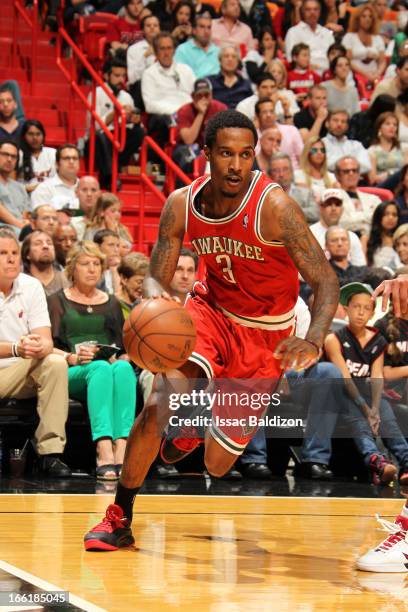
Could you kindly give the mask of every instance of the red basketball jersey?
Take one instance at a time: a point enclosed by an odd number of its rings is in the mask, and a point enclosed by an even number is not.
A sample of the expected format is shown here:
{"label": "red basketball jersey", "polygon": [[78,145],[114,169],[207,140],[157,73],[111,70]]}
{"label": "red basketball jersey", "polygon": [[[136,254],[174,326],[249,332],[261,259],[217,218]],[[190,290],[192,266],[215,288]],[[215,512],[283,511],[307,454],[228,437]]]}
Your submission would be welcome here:
{"label": "red basketball jersey", "polygon": [[273,189],[281,187],[257,170],[253,175],[249,188],[237,210],[222,219],[209,219],[201,213],[197,195],[210,179],[209,175],[200,177],[193,182],[189,189],[187,197],[187,209],[186,230],[197,253],[204,259],[206,266],[206,282],[209,292],[209,298],[229,317],[242,325],[266,329],[286,329],[294,325],[294,308],[298,295],[298,272],[283,243],[276,241],[267,242],[261,235],[260,226],[261,209],[267,195]]}

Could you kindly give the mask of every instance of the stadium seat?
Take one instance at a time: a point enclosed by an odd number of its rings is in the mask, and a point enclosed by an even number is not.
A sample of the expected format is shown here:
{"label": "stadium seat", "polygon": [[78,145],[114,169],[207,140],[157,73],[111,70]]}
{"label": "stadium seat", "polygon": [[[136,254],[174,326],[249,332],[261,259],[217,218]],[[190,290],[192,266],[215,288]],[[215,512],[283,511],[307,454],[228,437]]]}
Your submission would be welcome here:
{"label": "stadium seat", "polygon": [[104,58],[101,58],[101,53],[104,49],[104,44],[100,43],[101,39],[106,39],[107,30],[109,25],[117,20],[118,16],[108,13],[99,12],[92,15],[85,16],[81,16],[79,20],[79,30],[78,43],[80,47],[90,63],[98,70],[102,65]]}
{"label": "stadium seat", "polygon": [[393,192],[387,189],[385,189],[377,187],[358,187],[358,190],[361,191],[372,194],[377,195],[381,200],[382,201],[386,201],[393,200],[394,196]]}

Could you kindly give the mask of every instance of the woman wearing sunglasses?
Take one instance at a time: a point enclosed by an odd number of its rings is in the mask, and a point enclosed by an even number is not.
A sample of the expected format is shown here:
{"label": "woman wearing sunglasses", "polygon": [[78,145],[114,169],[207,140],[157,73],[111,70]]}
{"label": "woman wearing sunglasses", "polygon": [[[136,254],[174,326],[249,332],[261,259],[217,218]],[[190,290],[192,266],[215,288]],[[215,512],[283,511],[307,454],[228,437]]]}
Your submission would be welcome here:
{"label": "woman wearing sunglasses", "polygon": [[325,146],[323,142],[317,136],[309,139],[305,144],[300,160],[300,168],[296,170],[294,174],[295,184],[312,190],[317,201],[320,201],[322,192],[327,188],[339,187],[334,174],[328,171],[327,166],[327,160]]}

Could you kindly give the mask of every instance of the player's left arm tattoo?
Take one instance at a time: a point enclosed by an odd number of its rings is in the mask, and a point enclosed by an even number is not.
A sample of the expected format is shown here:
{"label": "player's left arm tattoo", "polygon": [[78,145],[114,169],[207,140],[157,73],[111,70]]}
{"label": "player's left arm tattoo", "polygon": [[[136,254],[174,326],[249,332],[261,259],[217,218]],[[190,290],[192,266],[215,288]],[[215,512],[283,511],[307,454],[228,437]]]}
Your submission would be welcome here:
{"label": "player's left arm tattoo", "polygon": [[339,286],[337,277],[330,265],[322,249],[311,232],[301,211],[297,204],[288,199],[284,206],[278,206],[276,211],[277,217],[277,226],[280,235],[279,239],[283,242],[303,278],[312,287],[314,298],[311,314],[311,323],[306,338],[321,346],[328,331],[338,305],[339,295]]}

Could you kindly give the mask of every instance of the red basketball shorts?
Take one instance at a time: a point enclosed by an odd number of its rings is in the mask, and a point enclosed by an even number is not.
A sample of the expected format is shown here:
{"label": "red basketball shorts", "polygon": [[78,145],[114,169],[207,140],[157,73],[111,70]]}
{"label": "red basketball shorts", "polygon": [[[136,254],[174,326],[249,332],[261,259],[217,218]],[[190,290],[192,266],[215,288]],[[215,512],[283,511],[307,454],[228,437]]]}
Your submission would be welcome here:
{"label": "red basketball shorts", "polygon": [[[195,322],[197,333],[197,340],[194,351],[188,360],[200,366],[211,383],[209,387],[215,395],[212,410],[212,424],[209,432],[225,449],[240,456],[259,426],[252,423],[254,415],[261,418],[269,406],[250,399],[261,394],[273,395],[282,373],[279,360],[274,357],[273,352],[280,341],[292,334],[293,327],[282,330],[268,330],[246,327],[233,321],[198,295],[187,299],[186,307]],[[231,401],[223,401],[224,391],[227,398],[234,395]]]}

